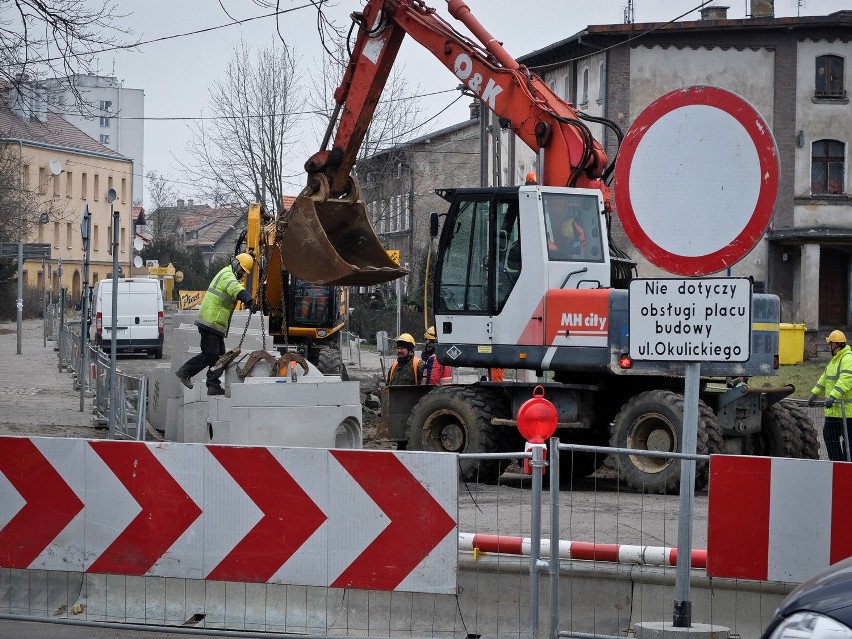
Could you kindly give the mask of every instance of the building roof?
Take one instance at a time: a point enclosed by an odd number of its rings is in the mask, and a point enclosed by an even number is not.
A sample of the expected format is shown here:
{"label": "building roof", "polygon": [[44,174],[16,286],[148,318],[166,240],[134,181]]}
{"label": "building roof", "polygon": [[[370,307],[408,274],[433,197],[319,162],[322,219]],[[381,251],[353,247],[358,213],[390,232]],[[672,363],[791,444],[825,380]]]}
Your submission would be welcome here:
{"label": "building roof", "polygon": [[9,87],[0,87],[0,135],[26,145],[67,151],[112,159],[119,161],[129,162],[133,161],[101,144],[49,108],[46,112],[46,123],[36,119],[25,121],[13,111],[8,104],[9,94]]}
{"label": "building roof", "polygon": [[559,51],[566,49],[587,48],[590,55],[601,49],[593,41],[598,38],[605,38],[634,41],[641,45],[643,35],[675,34],[687,32],[691,35],[723,30],[727,31],[811,29],[822,28],[852,28],[852,10],[843,10],[824,16],[782,17],[755,17],[735,19],[707,19],[661,23],[642,23],[590,25],[581,31],[569,37],[519,57],[518,62],[525,65],[533,66],[562,56]]}

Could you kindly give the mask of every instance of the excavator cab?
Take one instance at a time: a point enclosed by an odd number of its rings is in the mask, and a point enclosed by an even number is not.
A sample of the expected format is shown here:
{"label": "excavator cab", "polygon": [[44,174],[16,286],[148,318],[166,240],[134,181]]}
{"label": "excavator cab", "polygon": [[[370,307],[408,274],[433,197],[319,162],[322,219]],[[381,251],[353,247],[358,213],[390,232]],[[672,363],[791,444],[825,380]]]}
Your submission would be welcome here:
{"label": "excavator cab", "polygon": [[369,286],[391,281],[409,273],[394,262],[375,233],[365,205],[361,199],[357,180],[351,176],[349,192],[340,198],[330,197],[328,183],[324,175],[318,174],[312,178],[314,189],[308,188],[298,197],[280,224],[279,232],[283,235],[283,242],[287,249],[283,257],[285,269],[307,283],[353,286]]}

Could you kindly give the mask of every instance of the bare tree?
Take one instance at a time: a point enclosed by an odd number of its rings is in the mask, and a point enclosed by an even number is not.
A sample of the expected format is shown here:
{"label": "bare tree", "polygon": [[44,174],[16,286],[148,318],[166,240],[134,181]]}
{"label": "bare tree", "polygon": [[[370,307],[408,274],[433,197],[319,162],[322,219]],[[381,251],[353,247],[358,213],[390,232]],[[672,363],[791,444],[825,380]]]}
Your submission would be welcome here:
{"label": "bare tree", "polygon": [[167,177],[150,170],[146,175],[147,184],[152,210],[146,218],[146,222],[152,226],[152,238],[157,241],[164,235],[172,232],[175,220],[168,219],[167,209],[174,206],[176,199],[176,194],[171,182]]}
{"label": "bare tree", "polygon": [[270,46],[254,54],[244,42],[237,46],[222,79],[210,87],[212,119],[201,119],[194,123],[188,149],[193,157],[193,165],[182,167],[191,174],[198,187],[200,197],[209,201],[235,203],[265,202],[269,211],[279,213],[282,209],[283,181],[286,162],[297,118],[295,114],[300,103],[296,85],[295,61],[290,49],[279,44]]}
{"label": "bare tree", "polygon": [[23,181],[23,159],[20,154],[22,149],[18,145],[9,143],[7,139],[0,138],[0,241],[26,241],[33,227],[38,223],[39,215],[39,202],[36,193],[26,188]]}
{"label": "bare tree", "polygon": [[[116,4],[106,0],[94,0],[87,2],[76,0],[0,0],[0,78],[12,83],[25,78],[64,77],[91,72],[96,54],[117,48],[131,46],[123,41],[128,31],[121,26],[121,19],[127,15],[118,12]],[[77,97],[78,107],[85,110],[85,104],[80,95],[71,87]]]}

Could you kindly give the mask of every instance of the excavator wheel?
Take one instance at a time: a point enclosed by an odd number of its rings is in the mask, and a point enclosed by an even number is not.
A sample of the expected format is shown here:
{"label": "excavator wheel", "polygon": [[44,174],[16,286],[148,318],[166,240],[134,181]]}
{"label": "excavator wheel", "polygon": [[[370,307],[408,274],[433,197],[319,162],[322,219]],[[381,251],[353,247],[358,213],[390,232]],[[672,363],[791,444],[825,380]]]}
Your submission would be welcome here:
{"label": "excavator wheel", "polygon": [[808,413],[803,407],[788,399],[783,399],[779,403],[782,407],[789,412],[797,424],[800,438],[801,439],[800,458],[807,459],[820,459],[820,447],[818,433]]}
{"label": "excavator wheel", "polygon": [[[408,420],[408,450],[419,450],[462,453],[494,453],[503,451],[503,432],[490,423],[493,416],[502,416],[508,412],[505,397],[500,393],[472,386],[464,387],[439,387],[426,395],[415,405]],[[472,482],[495,483],[511,460],[465,459],[459,462],[461,480]]]}
{"label": "excavator wheel", "polygon": [[342,360],[342,355],[341,351],[335,348],[325,347],[317,350],[315,358],[310,361],[321,371],[323,375],[339,375],[343,381],[348,381],[349,378]]}
{"label": "excavator wheel", "polygon": [[[792,403],[783,400],[770,406],[762,411],[761,426],[761,432],[752,435],[754,454],[760,456],[819,459],[819,447],[815,431],[803,411],[797,410],[795,414],[791,409]],[[802,429],[802,424],[806,419],[811,428]]]}
{"label": "excavator wheel", "polygon": [[[613,422],[610,443],[611,447],[663,452],[676,452],[681,450],[684,400],[682,395],[668,390],[653,390],[638,394],[625,403]],[[679,491],[681,463],[679,459],[620,454],[614,456],[621,480],[634,490],[646,493],[675,494]],[[698,427],[696,453],[705,455],[711,452],[721,452],[723,443],[720,426],[711,409],[699,400]],[[696,466],[695,489],[700,490],[706,487],[709,475],[708,464],[700,462]],[[715,450],[711,450],[707,442],[711,442]]]}

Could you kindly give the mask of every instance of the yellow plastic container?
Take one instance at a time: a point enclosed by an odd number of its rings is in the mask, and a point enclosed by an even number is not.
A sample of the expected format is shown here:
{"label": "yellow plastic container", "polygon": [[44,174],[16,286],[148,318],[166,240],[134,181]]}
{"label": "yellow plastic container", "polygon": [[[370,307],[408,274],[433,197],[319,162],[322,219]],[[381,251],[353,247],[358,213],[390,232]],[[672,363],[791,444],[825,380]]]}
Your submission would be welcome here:
{"label": "yellow plastic container", "polygon": [[799,324],[781,323],[779,326],[779,363],[782,365],[790,365],[802,363],[804,354],[804,336],[806,328],[805,324]]}

